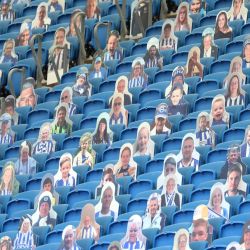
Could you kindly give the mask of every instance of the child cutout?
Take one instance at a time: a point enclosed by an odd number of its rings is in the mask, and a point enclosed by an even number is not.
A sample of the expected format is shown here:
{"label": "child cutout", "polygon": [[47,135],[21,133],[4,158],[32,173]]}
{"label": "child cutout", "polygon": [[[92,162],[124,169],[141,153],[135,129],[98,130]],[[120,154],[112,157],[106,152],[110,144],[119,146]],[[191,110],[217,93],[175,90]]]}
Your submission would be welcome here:
{"label": "child cutout", "polygon": [[37,162],[36,161],[31,155],[32,151],[32,147],[30,143],[31,142],[25,141],[21,143],[21,144],[19,152],[19,157],[17,161],[15,163],[15,173],[18,175],[28,175],[33,176],[36,172],[36,166]]}
{"label": "child cutout", "polygon": [[129,88],[140,87],[143,89],[144,89],[147,87],[148,83],[148,76],[144,71],[145,62],[143,58],[142,57],[138,57],[134,59],[132,65],[132,71],[130,75],[128,81],[129,79],[128,86]]}
{"label": "child cutout", "polygon": [[112,108],[109,115],[110,115],[110,125],[122,124],[126,126],[127,126],[128,122],[128,112],[124,107],[124,95],[121,93],[117,93],[113,95],[113,97]]}
{"label": "child cutout", "polygon": [[76,83],[72,86],[73,94],[74,98],[76,96],[81,96],[90,97],[91,95],[92,89],[92,85],[88,82],[88,78],[86,72],[88,72],[86,68],[84,67],[80,67],[82,68],[78,69],[76,76]]}
{"label": "child cutout", "polygon": [[211,127],[210,126],[210,121],[209,114],[206,112],[200,112],[197,118],[196,126],[196,130],[195,132],[197,141],[199,146],[206,146],[206,145],[214,147],[215,145],[215,133]]}
{"label": "child cutout", "polygon": [[114,218],[114,222],[117,219],[119,210],[119,204],[115,199],[115,185],[111,182],[107,182],[103,187],[101,193],[100,199],[96,206],[95,207],[95,218],[107,216],[111,216]]}
{"label": "child cutout", "polygon": [[67,117],[69,116],[68,111],[68,106],[66,103],[62,103],[58,105],[56,109],[56,116],[54,120],[51,124],[52,128],[52,133],[55,134],[59,134],[64,133],[68,135],[70,135],[70,134],[72,130],[72,121]]}
{"label": "child cutout", "polygon": [[129,218],[127,226],[127,230],[126,234],[122,240],[120,241],[121,247],[122,250],[135,250],[133,249],[145,250],[146,248],[146,244],[147,238],[143,235],[142,230],[142,219],[139,215],[135,214],[136,215],[133,215]]}
{"label": "child cutout", "polygon": [[76,240],[76,232],[75,227],[71,225],[67,225],[64,229],[62,233],[62,242],[58,250],[64,250],[68,249],[73,250],[81,250],[82,248],[78,246]]}
{"label": "child cutout", "polygon": [[33,154],[49,154],[56,151],[55,150],[56,142],[53,140],[52,135],[52,128],[50,123],[46,122],[40,127],[38,140],[36,142],[33,146]]}
{"label": "child cutout", "polygon": [[157,193],[154,193],[150,195],[147,202],[147,208],[145,214],[142,218],[143,222],[143,229],[156,228],[160,230],[161,231],[165,225],[166,216],[161,212],[161,195]]}
{"label": "child cutout", "polygon": [[245,24],[247,22],[248,10],[245,6],[245,1],[243,0],[232,0],[232,5],[230,9],[227,13],[228,19],[230,21],[239,20],[243,20]]}
{"label": "child cutout", "polygon": [[18,59],[18,57],[16,53],[15,52],[15,43],[14,39],[7,39],[5,43],[4,44],[1,57],[0,58],[0,63],[7,63],[13,65],[17,63]]}
{"label": "child cutout", "polygon": [[41,186],[39,194],[35,197],[35,202],[34,200],[35,207],[38,203],[39,197],[46,191],[50,192],[52,196],[51,202],[52,206],[57,205],[58,205],[59,201],[59,194],[55,191],[54,184],[54,176],[51,174],[49,173],[44,175],[41,182]]}
{"label": "child cutout", "polygon": [[160,103],[156,108],[155,116],[154,121],[151,125],[151,130],[150,135],[152,136],[162,134],[166,134],[164,135],[169,136],[171,133],[171,128],[172,126],[168,119],[168,107],[166,103]]}
{"label": "child cutout", "polygon": [[37,208],[35,212],[32,216],[32,225],[33,227],[50,226],[52,230],[56,224],[57,216],[57,214],[52,207],[52,202],[51,204],[52,199],[52,195],[51,192],[47,191],[44,191],[39,198],[38,203],[36,206]]}
{"label": "child cutout", "polygon": [[241,195],[242,195],[244,199],[246,196],[247,185],[242,179],[242,168],[240,164],[238,163],[234,163],[236,164],[232,164],[231,166],[228,170],[227,176],[227,180],[225,184],[225,197]]}
{"label": "child cutout", "polygon": [[51,24],[51,20],[48,16],[48,4],[44,2],[43,2],[38,5],[36,15],[33,21],[32,20],[32,24],[31,28],[33,29],[40,28],[45,28],[47,31],[48,26]]}
{"label": "child cutout", "polygon": [[205,3],[206,5],[205,1],[201,0],[191,0],[189,1],[190,7],[190,14],[200,14],[202,16],[206,15]]}
{"label": "child cutout", "polygon": [[174,26],[174,32],[180,31],[184,31],[191,32],[192,28],[192,20],[189,16],[189,4],[186,2],[182,2],[179,6],[177,11],[177,15],[175,19]]}
{"label": "child cutout", "polygon": [[72,165],[72,155],[69,153],[64,153],[60,158],[59,162],[59,166],[58,171],[55,175],[54,177],[54,181],[55,187],[66,186],[75,187],[76,185],[77,177],[77,173],[73,170]]}
{"label": "child cutout", "polygon": [[200,49],[200,57],[203,58],[208,58],[212,57],[215,59],[217,59],[218,55],[218,47],[215,45],[214,40],[214,30],[211,28],[209,27],[205,29],[202,34],[202,43]]}
{"label": "child cutout", "polygon": [[229,203],[225,201],[224,194],[225,191],[224,184],[217,182],[212,187],[210,193],[210,198],[208,204],[207,204],[209,212],[208,217],[209,215],[209,219],[214,218],[219,218],[221,217],[226,219],[227,221],[229,218],[230,205]]}
{"label": "child cutout", "polygon": [[93,168],[95,161],[96,153],[92,148],[92,137],[91,133],[86,133],[82,135],[79,142],[79,151],[74,158],[73,162],[73,166],[86,165],[92,168]]}
{"label": "child cutout", "polygon": [[239,105],[245,106],[245,91],[242,90],[241,85],[241,78],[239,74],[237,73],[232,73],[230,77],[229,78],[228,77],[229,81],[227,85],[225,96],[225,101],[226,107],[232,106]]}
{"label": "child cutout", "polygon": [[155,37],[151,37],[153,38],[150,38],[147,44],[147,49],[146,53],[144,57],[145,64],[145,68],[159,67],[161,69],[163,66],[163,59],[160,54],[159,51],[159,40]]}
{"label": "child cutout", "polygon": [[250,36],[247,36],[244,41],[243,45],[242,60],[243,64],[242,65],[243,70],[245,68],[250,68]]}
{"label": "child cutout", "polygon": [[232,72],[233,73],[237,73],[239,75],[240,79],[241,86],[245,84],[246,82],[246,76],[242,71],[242,63],[243,65],[242,58],[240,56],[236,56],[231,60],[230,67],[228,74],[223,83],[224,87],[227,88],[228,83],[231,77]]}
{"label": "child cutout", "polygon": [[16,46],[27,46],[29,45],[29,41],[32,36],[31,26],[31,22],[33,22],[29,19],[27,19],[23,21],[20,28],[19,35],[17,37],[16,42]]}
{"label": "child cutout", "polygon": [[109,102],[111,108],[114,96],[118,93],[119,93],[123,94],[124,100],[124,106],[132,104],[132,95],[128,90],[128,78],[125,76],[120,76],[116,81],[114,94],[110,97]]}
{"label": "child cutout", "polygon": [[112,182],[115,186],[115,194],[116,196],[119,195],[120,191],[120,186],[116,181],[116,177],[115,177],[113,169],[114,169],[114,165],[112,164],[108,164],[104,167],[102,177],[100,183],[96,188],[95,193],[95,198],[96,200],[99,196],[100,197],[103,186],[108,182]]}
{"label": "child cutout", "polygon": [[140,124],[137,130],[137,137],[133,147],[134,156],[142,156],[147,155],[151,157],[149,158],[153,158],[154,154],[154,149],[155,145],[154,141],[150,138],[150,127],[149,123],[145,122],[144,122]]}
{"label": "child cutout", "polygon": [[0,192],[1,196],[10,195],[14,195],[18,193],[19,191],[19,185],[20,185],[15,176],[15,170],[14,163],[10,161],[8,162],[7,162],[3,168],[2,173],[0,185]]}
{"label": "child cutout", "polygon": [[172,174],[168,174],[164,180],[163,187],[161,195],[161,206],[164,207],[171,206],[175,206],[179,208],[180,210],[182,203],[182,194],[178,192],[176,176]]}
{"label": "child cutout", "polygon": [[9,144],[9,145],[13,144],[13,143],[15,139],[15,134],[11,129],[11,116],[7,113],[5,113],[0,116],[0,144]]}
{"label": "child cutout", "polygon": [[113,133],[110,128],[109,126],[110,122],[110,118],[108,113],[104,112],[99,115],[96,123],[96,127],[94,132],[93,133],[93,144],[107,144],[109,147],[112,143],[113,137]]}
{"label": "child cutout", "polygon": [[177,159],[176,155],[172,154],[168,154],[165,158],[164,160],[162,173],[161,174],[157,179],[157,189],[159,189],[163,186],[168,175],[175,175],[177,185],[182,185],[182,175],[178,172],[177,165]]}
{"label": "child cutout", "polygon": [[5,99],[4,103],[3,106],[4,104],[3,110],[2,108],[3,113],[8,113],[11,117],[11,125],[17,125],[18,123],[19,118],[19,114],[15,111],[16,104],[16,100],[14,96],[10,95],[8,95]]}
{"label": "child cutout", "polygon": [[[173,250],[191,250],[190,246],[189,245],[189,233],[186,229],[182,228],[178,230],[175,234],[174,239]],[[197,0],[193,0],[193,2],[195,1]]]}
{"label": "child cutout", "polygon": [[63,103],[67,104],[68,106],[68,110],[69,116],[71,116],[75,114],[76,112],[76,106],[73,102],[72,100],[73,96],[73,92],[71,87],[66,87],[62,90],[60,98],[60,103],[59,105]]}
{"label": "child cutout", "polygon": [[181,115],[186,116],[188,113],[188,104],[186,100],[184,98],[183,84],[179,83],[176,83],[170,92],[168,99],[167,97],[168,112],[168,116],[175,115]]}
{"label": "child cutout", "polygon": [[117,178],[121,178],[127,176],[131,176],[135,181],[137,174],[137,164],[133,159],[133,147],[131,143],[125,143],[121,148],[118,162],[114,165],[114,173],[116,177]]}
{"label": "child cutout", "polygon": [[228,21],[227,13],[224,11],[220,11],[217,15],[216,19],[215,30],[214,38],[215,40],[218,39],[227,38],[231,39],[232,37],[232,28],[229,26]]}
{"label": "child cutout", "polygon": [[13,245],[13,249],[22,249],[22,248],[34,250],[36,248],[35,243],[35,236],[32,231],[32,219],[30,215],[25,215],[27,216],[24,216],[20,219],[19,228],[18,232],[15,238]]}
{"label": "child cutout", "polygon": [[[49,51],[48,67],[47,78],[47,85],[57,84],[59,83],[56,75],[55,70],[57,70],[60,80],[64,72],[64,70],[68,71],[69,65],[69,61],[70,43],[67,41],[66,36],[66,32],[65,28],[61,27],[56,30],[53,43]],[[59,46],[62,48],[57,48],[55,47]],[[53,63],[54,60],[54,65]]]}
{"label": "child cutout", "polygon": [[171,19],[167,19],[163,24],[162,26],[162,30],[159,42],[160,48],[160,50],[167,50],[172,49],[176,51],[177,51],[178,42],[178,38],[174,35],[174,23]]}
{"label": "child cutout", "polygon": [[177,161],[177,166],[178,168],[189,167],[193,167],[195,171],[198,171],[199,167],[199,163],[200,155],[196,150],[195,147],[197,146],[196,143],[196,139],[195,134],[189,133],[187,133],[183,138],[180,152],[179,153],[177,156],[178,162]]}
{"label": "child cutout", "polygon": [[211,126],[224,124],[228,126],[229,126],[229,119],[230,117],[228,112],[226,112],[225,107],[225,98],[223,95],[219,94],[213,98],[213,99],[211,107],[210,118]]}
{"label": "child cutout", "polygon": [[83,208],[81,214],[81,219],[79,224],[77,228],[76,229],[76,238],[77,240],[86,239],[94,239],[96,243],[97,242],[99,238],[100,234],[100,225],[96,223],[95,216],[95,208],[92,204],[88,203]]}
{"label": "child cutout", "polygon": [[108,76],[108,72],[104,64],[103,65],[103,61],[101,57],[99,56],[97,56],[93,61],[92,68],[90,70],[89,79],[93,79],[98,78],[102,80],[102,81],[106,80]]}
{"label": "child cutout", "polygon": [[193,47],[192,48],[188,54],[187,64],[186,64],[185,68],[186,74],[185,72],[185,77],[189,77],[198,76],[201,78],[203,78],[203,66],[200,62],[200,51],[199,47],[195,47],[197,46]]}
{"label": "child cutout", "polygon": [[180,66],[176,66],[178,67],[175,67],[172,73],[171,80],[170,84],[168,86],[165,91],[165,96],[167,99],[170,95],[171,90],[176,86],[174,85],[178,83],[183,85],[183,89],[184,95],[188,94],[188,84],[184,81],[185,79],[185,71],[184,67]]}
{"label": "child cutout", "polygon": [[241,156],[242,157],[250,157],[250,125],[248,125],[245,131],[245,135],[244,140],[240,148]]}

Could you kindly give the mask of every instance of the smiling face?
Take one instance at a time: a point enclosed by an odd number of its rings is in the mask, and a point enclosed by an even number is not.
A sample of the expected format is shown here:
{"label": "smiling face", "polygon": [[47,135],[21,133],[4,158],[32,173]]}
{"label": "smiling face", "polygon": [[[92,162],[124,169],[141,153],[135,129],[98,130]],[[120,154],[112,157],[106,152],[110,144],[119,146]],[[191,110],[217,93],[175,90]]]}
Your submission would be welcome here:
{"label": "smiling face", "polygon": [[212,108],[212,114],[213,118],[215,121],[219,121],[222,120],[223,116],[225,110],[224,103],[223,101],[218,99],[218,100],[215,101]]}

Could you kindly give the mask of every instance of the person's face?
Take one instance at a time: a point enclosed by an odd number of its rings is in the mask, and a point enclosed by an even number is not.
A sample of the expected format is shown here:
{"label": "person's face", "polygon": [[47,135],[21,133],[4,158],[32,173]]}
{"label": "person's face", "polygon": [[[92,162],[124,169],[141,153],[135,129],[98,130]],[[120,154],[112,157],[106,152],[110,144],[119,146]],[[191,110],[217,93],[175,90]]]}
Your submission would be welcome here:
{"label": "person's face", "polygon": [[131,157],[131,153],[130,150],[127,149],[123,150],[122,154],[121,155],[121,157],[122,165],[127,166],[129,163]]}
{"label": "person's face", "polygon": [[250,59],[250,44],[247,44],[244,49],[244,53],[246,58],[249,59]]}
{"label": "person's face", "polygon": [[222,201],[222,193],[220,189],[218,188],[216,188],[213,193],[212,196],[212,205],[215,207],[219,207],[221,205]]}
{"label": "person's face", "polygon": [[118,93],[123,93],[125,89],[125,81],[124,80],[120,80],[118,83],[117,88]]}
{"label": "person's face", "polygon": [[48,140],[49,136],[49,130],[45,129],[42,131],[42,134],[41,139],[45,141],[46,140]]}
{"label": "person's face", "polygon": [[192,154],[194,149],[194,143],[193,139],[189,138],[185,140],[183,144],[182,150],[183,158],[186,159],[190,159],[192,158]]}
{"label": "person's face", "polygon": [[95,70],[99,72],[101,67],[101,62],[99,61],[95,63],[94,66]]}
{"label": "person's face", "polygon": [[211,47],[211,43],[212,39],[210,35],[208,35],[204,37],[204,47],[206,50],[210,48]]}
{"label": "person's face", "polygon": [[62,94],[61,99],[62,102],[66,103],[70,103],[70,95],[68,91],[64,91]]}
{"label": "person's face", "polygon": [[217,121],[218,119],[218,121],[222,119],[223,117],[224,112],[224,108],[223,101],[219,100],[217,101],[215,101],[213,107],[212,111],[213,119]]}
{"label": "person's face", "polygon": [[114,103],[114,112],[116,113],[120,111],[122,103],[122,101],[120,97],[116,97],[118,98],[115,98]]}
{"label": "person's face", "polygon": [[192,241],[206,241],[207,239],[207,228],[205,224],[198,224],[200,225],[196,225],[193,229],[192,236]]}
{"label": "person's face", "polygon": [[182,24],[185,20],[187,15],[187,11],[186,7],[183,6],[180,10],[179,15],[179,20]]}
{"label": "person's face", "polygon": [[69,173],[71,168],[71,163],[69,161],[65,161],[61,166],[61,170],[62,178],[68,178]]}
{"label": "person's face", "polygon": [[141,71],[141,65],[137,64],[136,66],[135,64],[134,71],[134,76],[136,76],[136,77],[140,75]]}
{"label": "person's face", "polygon": [[71,249],[72,249],[74,241],[74,234],[72,229],[70,229],[66,231],[64,241],[64,248],[68,250]]}
{"label": "person's face", "polygon": [[108,209],[110,209],[110,206],[113,198],[113,194],[112,189],[109,188],[105,190],[103,194],[102,201],[102,207]]}
{"label": "person's face", "polygon": [[156,199],[152,200],[150,200],[149,207],[149,212],[152,218],[153,217],[154,217],[158,209],[158,200]]}
{"label": "person's face", "polygon": [[186,248],[187,243],[187,239],[186,235],[180,235],[179,239],[178,240],[178,250],[185,250]]}
{"label": "person's face", "polygon": [[29,230],[30,223],[28,221],[24,221],[22,227],[23,231],[26,232]]}
{"label": "person's face", "polygon": [[111,35],[108,40],[108,45],[107,43],[108,47],[107,45],[108,49],[108,51],[112,53],[110,54],[114,53],[114,52],[117,47],[117,37],[113,35]]}
{"label": "person's face", "polygon": [[138,231],[137,227],[135,223],[133,223],[130,228],[129,231],[129,242],[134,243],[135,243],[137,239],[137,235]]}
{"label": "person's face", "polygon": [[27,29],[23,31],[20,35],[20,43],[21,45],[25,45],[29,43],[28,42],[30,37],[30,31]]}
{"label": "person's face", "polygon": [[52,188],[52,184],[49,182],[45,184],[44,183],[43,189],[44,191],[48,191],[51,192]]}
{"label": "person's face", "polygon": [[206,117],[201,117],[199,122],[199,126],[201,131],[205,131],[207,124],[207,122]]}
{"label": "person's face", "polygon": [[8,129],[8,122],[2,122],[1,125],[1,129],[3,133],[6,133]]}
{"label": "person's face", "polygon": [[193,0],[191,3],[190,9],[192,13],[196,13],[200,12],[201,6],[201,1],[199,0]]}
{"label": "person's face", "polygon": [[60,110],[57,115],[58,122],[60,123],[65,121],[66,113],[64,110]]}
{"label": "person's face", "polygon": [[14,113],[14,108],[12,106],[8,106],[4,109],[6,110],[4,111],[12,116]]}
{"label": "person's face", "polygon": [[35,105],[35,100],[36,102],[35,96],[33,92],[33,91],[32,87],[28,87],[30,88],[27,88],[23,90],[22,91],[20,95],[20,99],[19,104],[20,107],[27,106],[29,106],[34,107]]}
{"label": "person's face", "polygon": [[44,21],[44,19],[46,15],[46,9],[43,5],[40,9],[39,14],[38,12],[39,18],[40,21]]}
{"label": "person's face", "polygon": [[245,232],[244,235],[244,239],[245,247],[246,249],[250,249],[250,232]]}
{"label": "person's face", "polygon": [[239,87],[239,83],[238,76],[237,78],[236,76],[232,78],[230,84],[230,93],[237,93]]}
{"label": "person's face", "polygon": [[104,133],[104,132],[106,128],[106,123],[102,122],[99,124],[99,132]]}
{"label": "person's face", "polygon": [[225,27],[226,23],[226,18],[224,14],[221,14],[218,19],[218,25],[219,29],[223,29]]}
{"label": "person's face", "polygon": [[180,75],[176,75],[173,80],[173,84],[178,83],[183,83],[183,77]]}
{"label": "person's face", "polygon": [[87,216],[84,217],[84,226],[88,228],[90,225],[91,221],[90,216],[85,215]]}
{"label": "person's face", "polygon": [[9,56],[10,56],[13,49],[13,43],[11,42],[7,42],[5,49],[5,54]]}
{"label": "person's face", "polygon": [[158,117],[156,120],[156,131],[161,132],[163,131],[163,128],[166,121],[167,120],[161,117]]}
{"label": "person's face", "polygon": [[40,218],[41,216],[42,218],[48,216],[49,212],[50,209],[49,204],[48,202],[42,202],[39,209],[40,214]]}
{"label": "person's face", "polygon": [[232,164],[233,163],[237,162],[239,157],[239,152],[238,154],[237,150],[234,150],[230,152],[229,155],[229,160]]}
{"label": "person's face", "polygon": [[232,171],[228,177],[228,190],[233,192],[237,191],[240,180],[241,177],[239,172],[235,171],[233,171],[233,173]]}
{"label": "person's face", "polygon": [[165,170],[165,176],[171,174],[175,174],[176,173],[176,169],[175,165],[171,164],[172,163],[168,163],[167,165],[166,163]]}
{"label": "person's face", "polygon": [[233,3],[234,10],[238,13],[240,11],[242,3],[242,0],[234,0]]}
{"label": "person's face", "polygon": [[63,45],[64,43],[65,36],[65,32],[61,30],[59,30],[56,34],[56,39],[55,37],[56,41],[56,45]]}
{"label": "person's face", "polygon": [[250,144],[250,129],[247,133],[246,138],[247,143]]}
{"label": "person's face", "polygon": [[23,149],[25,150],[22,150],[21,154],[21,158],[23,162],[27,161],[28,159],[29,153],[27,149]]}
{"label": "person's face", "polygon": [[173,105],[178,105],[180,100],[181,100],[182,96],[182,92],[181,89],[175,89],[172,93],[170,98],[172,102]]}
{"label": "person's face", "polygon": [[80,77],[77,78],[77,84],[81,86],[84,85],[85,81],[85,78],[80,76]]}
{"label": "person's face", "polygon": [[146,128],[142,128],[139,133],[138,143],[139,147],[139,150],[142,150],[146,148],[147,146],[147,144],[149,140],[149,136],[148,132]]}
{"label": "person's face", "polygon": [[151,47],[149,51],[150,57],[153,58],[155,57],[156,53],[156,47],[155,46],[151,46]]}
{"label": "person's face", "polygon": [[5,184],[9,184],[11,180],[12,176],[12,170],[10,169],[6,169],[3,177],[3,180]]}
{"label": "person's face", "polygon": [[175,180],[173,179],[169,179],[166,186],[166,190],[168,194],[170,194],[174,192],[175,186]]}
{"label": "person's face", "polygon": [[164,34],[165,38],[169,38],[171,33],[171,27],[167,25],[164,29]]}

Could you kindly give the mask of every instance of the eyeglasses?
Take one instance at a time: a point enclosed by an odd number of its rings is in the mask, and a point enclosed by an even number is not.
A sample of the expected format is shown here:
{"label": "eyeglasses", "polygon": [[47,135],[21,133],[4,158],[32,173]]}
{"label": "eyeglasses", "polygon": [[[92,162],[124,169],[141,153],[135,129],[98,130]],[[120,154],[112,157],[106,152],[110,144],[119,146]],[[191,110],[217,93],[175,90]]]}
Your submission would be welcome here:
{"label": "eyeglasses", "polygon": [[114,106],[121,106],[121,102],[117,103],[114,103]]}
{"label": "eyeglasses", "polygon": [[62,96],[61,99],[62,101],[68,99],[70,97],[68,96]]}

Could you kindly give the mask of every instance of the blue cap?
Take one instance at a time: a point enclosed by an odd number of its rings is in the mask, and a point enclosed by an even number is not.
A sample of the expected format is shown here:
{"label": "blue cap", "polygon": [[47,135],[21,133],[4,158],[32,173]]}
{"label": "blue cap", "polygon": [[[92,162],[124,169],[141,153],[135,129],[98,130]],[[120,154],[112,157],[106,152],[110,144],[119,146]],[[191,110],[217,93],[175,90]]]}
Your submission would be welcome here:
{"label": "blue cap", "polygon": [[168,115],[168,107],[166,103],[162,103],[160,104],[156,107],[155,119],[156,118],[162,118],[166,119]]}

